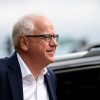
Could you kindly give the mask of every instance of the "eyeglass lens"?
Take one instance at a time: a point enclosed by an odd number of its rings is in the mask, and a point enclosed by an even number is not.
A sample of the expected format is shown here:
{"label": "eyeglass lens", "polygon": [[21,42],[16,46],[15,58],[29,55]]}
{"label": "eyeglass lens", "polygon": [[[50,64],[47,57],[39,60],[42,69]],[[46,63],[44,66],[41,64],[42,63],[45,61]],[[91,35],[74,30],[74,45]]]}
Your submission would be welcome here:
{"label": "eyeglass lens", "polygon": [[45,35],[45,40],[49,42],[53,39],[52,38],[57,42],[58,42],[58,37],[60,37],[56,34],[54,35],[49,34]]}

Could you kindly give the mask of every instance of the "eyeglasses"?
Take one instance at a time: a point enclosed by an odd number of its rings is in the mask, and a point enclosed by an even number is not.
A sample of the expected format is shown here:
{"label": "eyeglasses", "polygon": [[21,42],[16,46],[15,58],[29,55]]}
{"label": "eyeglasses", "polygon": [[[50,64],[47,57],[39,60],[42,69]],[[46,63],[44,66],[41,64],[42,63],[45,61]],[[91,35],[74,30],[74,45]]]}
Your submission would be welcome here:
{"label": "eyeglasses", "polygon": [[32,38],[38,37],[42,37],[46,40],[44,41],[51,42],[52,41],[52,37],[57,43],[58,41],[59,35],[57,34],[52,34],[54,35],[50,34],[41,34],[39,35],[25,35],[25,37],[34,37]]}

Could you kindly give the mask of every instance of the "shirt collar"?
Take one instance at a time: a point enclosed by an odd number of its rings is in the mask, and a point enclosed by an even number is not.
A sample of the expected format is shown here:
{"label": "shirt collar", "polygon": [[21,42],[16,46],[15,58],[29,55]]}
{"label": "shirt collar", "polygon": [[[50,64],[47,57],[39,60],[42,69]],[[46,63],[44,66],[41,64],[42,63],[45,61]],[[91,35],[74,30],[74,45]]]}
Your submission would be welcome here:
{"label": "shirt collar", "polygon": [[[17,56],[21,70],[22,74],[22,78],[24,78],[29,75],[32,75],[31,71],[29,70],[27,66],[22,59],[18,53],[17,52]],[[47,68],[46,67],[41,70],[41,74],[44,75],[47,73]]]}

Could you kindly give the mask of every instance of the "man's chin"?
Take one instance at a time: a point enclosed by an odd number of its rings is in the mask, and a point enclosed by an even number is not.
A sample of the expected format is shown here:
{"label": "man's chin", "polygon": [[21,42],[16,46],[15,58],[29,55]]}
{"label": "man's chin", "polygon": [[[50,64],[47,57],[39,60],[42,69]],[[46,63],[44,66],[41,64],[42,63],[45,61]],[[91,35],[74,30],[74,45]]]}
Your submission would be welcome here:
{"label": "man's chin", "polygon": [[49,63],[53,63],[54,62],[54,58],[50,58],[49,61]]}

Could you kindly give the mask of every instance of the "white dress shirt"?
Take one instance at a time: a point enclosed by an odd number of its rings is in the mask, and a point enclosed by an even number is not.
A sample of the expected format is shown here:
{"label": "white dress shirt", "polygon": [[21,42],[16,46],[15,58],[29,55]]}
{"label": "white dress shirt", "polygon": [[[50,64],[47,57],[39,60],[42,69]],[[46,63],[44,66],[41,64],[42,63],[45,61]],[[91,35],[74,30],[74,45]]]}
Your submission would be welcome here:
{"label": "white dress shirt", "polygon": [[44,74],[46,74],[47,70],[46,68],[43,69],[38,77],[37,82],[34,77],[30,71],[27,66],[21,58],[19,54],[17,52],[17,55],[20,66],[22,74],[23,86],[23,92],[24,100],[49,100],[48,91],[47,93],[47,88],[44,81]]}

